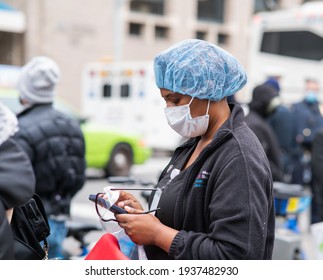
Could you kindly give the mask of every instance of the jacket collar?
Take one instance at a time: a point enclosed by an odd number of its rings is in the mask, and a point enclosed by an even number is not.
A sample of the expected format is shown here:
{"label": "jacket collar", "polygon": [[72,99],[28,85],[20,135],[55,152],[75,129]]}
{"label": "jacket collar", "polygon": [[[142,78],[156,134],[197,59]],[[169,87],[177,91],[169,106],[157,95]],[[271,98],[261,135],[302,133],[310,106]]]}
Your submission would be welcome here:
{"label": "jacket collar", "polygon": [[24,107],[17,115],[19,117],[26,114],[31,111],[37,108],[46,107],[52,107],[53,105],[52,101],[51,103],[46,103],[36,104],[29,106]]}

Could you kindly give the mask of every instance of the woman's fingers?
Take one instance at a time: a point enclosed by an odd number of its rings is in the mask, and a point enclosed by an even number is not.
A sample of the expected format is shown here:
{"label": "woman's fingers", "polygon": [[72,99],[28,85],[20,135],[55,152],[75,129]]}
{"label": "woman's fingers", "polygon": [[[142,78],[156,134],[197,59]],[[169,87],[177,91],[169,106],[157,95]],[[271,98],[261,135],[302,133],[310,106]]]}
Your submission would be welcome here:
{"label": "woman's fingers", "polygon": [[136,214],[141,213],[144,211],[142,210],[136,209],[132,207],[128,206],[125,206],[124,209],[130,214]]}
{"label": "woman's fingers", "polygon": [[117,204],[119,207],[125,208],[127,206],[133,208],[135,208],[136,205],[137,204],[130,200],[124,200],[126,201],[122,201]]}
{"label": "woman's fingers", "polygon": [[129,199],[121,200],[119,199],[117,203],[118,206],[124,208],[126,206],[128,206],[136,209],[141,210],[143,209],[139,201],[138,201],[134,199]]}

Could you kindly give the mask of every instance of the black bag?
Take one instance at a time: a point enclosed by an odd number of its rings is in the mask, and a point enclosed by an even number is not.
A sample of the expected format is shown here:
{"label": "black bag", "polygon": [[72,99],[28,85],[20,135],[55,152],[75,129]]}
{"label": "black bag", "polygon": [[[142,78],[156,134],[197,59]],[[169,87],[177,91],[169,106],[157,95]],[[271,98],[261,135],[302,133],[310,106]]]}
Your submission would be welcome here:
{"label": "black bag", "polygon": [[[50,235],[50,230],[48,221],[47,216],[40,197],[36,194],[28,201],[24,204],[20,206],[15,208],[13,214],[11,222],[11,226],[13,233],[14,239],[15,255],[15,259],[20,260],[38,260],[47,259],[47,255],[48,247],[46,239]],[[43,241],[43,248],[40,243]]]}

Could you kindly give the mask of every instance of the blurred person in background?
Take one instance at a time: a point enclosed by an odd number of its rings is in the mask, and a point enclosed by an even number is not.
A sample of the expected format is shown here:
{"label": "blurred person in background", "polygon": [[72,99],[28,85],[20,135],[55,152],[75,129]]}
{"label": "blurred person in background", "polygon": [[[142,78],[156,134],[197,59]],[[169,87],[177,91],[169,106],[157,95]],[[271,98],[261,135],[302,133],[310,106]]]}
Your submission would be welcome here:
{"label": "blurred person in background", "polygon": [[14,241],[10,225],[10,223],[14,207],[19,206],[28,201],[33,195],[35,191],[35,178],[31,162],[25,153],[12,137],[16,133],[18,129],[16,116],[6,107],[0,102],[0,260],[14,260]]}
{"label": "blurred person in background", "polygon": [[[321,196],[322,192],[320,184],[321,180],[322,165],[321,158],[322,148],[320,147],[321,143],[321,131],[318,136],[316,135],[323,127],[323,118],[320,109],[319,92],[320,94],[320,86],[317,80],[313,79],[307,79],[305,82],[305,96],[302,100],[292,105],[292,109],[295,127],[296,127],[295,140],[297,144],[297,158],[294,162],[294,177],[296,182],[309,187],[312,193],[311,216],[311,222],[313,223],[320,220],[322,203]],[[313,151],[314,138],[315,140],[314,150]]]}
{"label": "blurred person in background", "polygon": [[278,74],[277,76],[269,76],[265,81],[263,84],[264,85],[270,86],[271,87],[277,91],[278,95],[280,94],[280,90],[281,90],[280,86],[280,82],[281,78]]}
{"label": "blurred person in background", "polygon": [[173,156],[161,175],[155,191],[150,198],[150,209],[160,208],[155,215],[149,214],[136,215],[142,212],[142,207],[136,198],[130,193],[122,191],[117,204],[125,209],[131,214],[116,214],[118,223],[135,243],[143,245],[148,259],[271,259],[273,249],[275,220],[273,202],[272,176],[266,155],[258,139],[244,121],[244,112],[240,105],[234,103],[228,104],[227,97],[236,93],[246,84],[247,78],[243,67],[232,55],[217,46],[205,41],[192,39],[179,42],[155,57],[154,66],[156,83],[166,104],[165,114],[170,126],[178,133],[189,140],[176,149]]}
{"label": "blurred person in background", "polygon": [[305,94],[304,99],[296,103],[292,104],[291,109],[293,116],[293,121],[295,128],[295,133],[294,138],[297,145],[297,157],[294,163],[294,168],[293,177],[295,183],[306,185],[310,185],[312,176],[311,165],[311,152],[312,142],[317,130],[323,126],[323,121],[322,114],[320,110],[320,103],[318,97],[320,91],[320,87],[318,81],[311,79],[307,79],[305,82]]}
{"label": "blurred person in background", "polygon": [[24,106],[24,110],[18,114],[19,131],[15,136],[16,140],[26,152],[32,163],[36,178],[36,192],[41,198],[48,216],[51,234],[48,239],[49,247],[49,258],[63,258],[62,245],[64,238],[66,237],[67,231],[65,222],[70,217],[70,208],[71,200],[74,196],[83,186],[85,182],[85,147],[84,138],[78,121],[53,108],[53,102],[56,91],[56,87],[60,77],[60,70],[57,64],[52,59],[42,56],[34,58],[23,67],[21,73],[18,83],[19,96],[21,104]]}
{"label": "blurred person in background", "polygon": [[320,127],[317,131],[313,139],[311,152],[312,156],[311,164],[312,168],[312,218],[311,223],[323,222],[323,127]]}
{"label": "blurred person in background", "polygon": [[274,89],[277,93],[275,97],[271,99],[266,109],[266,120],[269,124],[275,134],[279,144],[282,158],[283,170],[284,176],[283,181],[287,183],[292,183],[293,165],[294,158],[297,157],[295,137],[295,129],[293,120],[293,116],[291,111],[288,107],[283,104],[280,95],[280,89],[281,91],[280,82],[281,78],[279,75],[268,77],[268,79],[262,84],[270,87]]}
{"label": "blurred person in background", "polygon": [[296,127],[296,138],[297,142],[304,148],[310,150],[312,141],[317,129],[323,125],[322,116],[320,109],[320,102],[319,100],[320,86],[317,80],[311,79],[307,79],[305,82],[305,95],[303,99],[299,102],[293,104],[292,109],[294,116]]}
{"label": "blurred person in background", "polygon": [[283,174],[284,176],[283,167],[282,154],[280,148],[279,143],[275,134],[272,128],[269,124],[267,120],[272,111],[270,106],[272,102],[278,95],[277,91],[273,88],[265,84],[254,87],[252,94],[252,99],[249,105],[249,112],[247,115],[245,120],[247,124],[253,131],[256,135],[260,141],[268,158],[274,182],[275,181],[283,181]]}

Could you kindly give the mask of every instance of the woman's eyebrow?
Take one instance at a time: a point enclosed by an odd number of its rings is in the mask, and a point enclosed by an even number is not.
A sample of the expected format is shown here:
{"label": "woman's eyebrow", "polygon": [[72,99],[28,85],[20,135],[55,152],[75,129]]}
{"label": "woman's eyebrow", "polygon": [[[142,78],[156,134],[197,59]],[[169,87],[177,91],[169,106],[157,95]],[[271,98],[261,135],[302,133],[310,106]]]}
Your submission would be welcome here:
{"label": "woman's eyebrow", "polygon": [[169,94],[168,92],[164,98],[166,99],[166,98],[170,100],[178,99],[182,96],[180,94],[173,92],[169,92]]}
{"label": "woman's eyebrow", "polygon": [[167,94],[162,97],[165,99],[170,99],[174,93],[172,92],[168,92]]}

